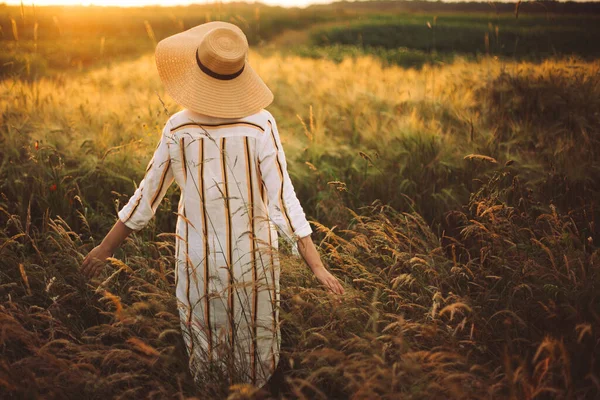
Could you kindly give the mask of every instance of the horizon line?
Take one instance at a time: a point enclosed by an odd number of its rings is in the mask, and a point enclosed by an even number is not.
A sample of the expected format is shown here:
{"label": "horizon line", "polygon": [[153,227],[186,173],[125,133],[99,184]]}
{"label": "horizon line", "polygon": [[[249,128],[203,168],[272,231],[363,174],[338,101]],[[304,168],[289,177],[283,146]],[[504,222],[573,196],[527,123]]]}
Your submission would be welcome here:
{"label": "horizon line", "polygon": [[216,0],[208,1],[187,3],[183,2],[179,4],[161,4],[160,2],[143,4],[129,4],[125,5],[113,4],[100,4],[103,2],[87,1],[82,1],[78,4],[65,4],[58,1],[51,3],[38,4],[34,1],[30,2],[25,2],[14,0],[12,1],[0,1],[0,6],[15,7],[19,7],[22,5],[25,7],[54,7],[95,8],[133,8],[156,7],[167,8],[184,7],[239,4],[272,7],[291,8],[305,8],[317,5],[330,5],[334,3],[344,3],[367,2],[372,0],[356,0],[358,1],[338,0],[307,0],[307,4],[297,5],[288,5],[280,4],[270,3],[263,1],[243,1],[245,0],[221,1]]}
{"label": "horizon line", "polygon": [[[0,6],[15,7],[62,7],[85,8],[136,8],[155,7],[166,8],[185,7],[219,5],[228,5],[239,4],[272,7],[279,7],[289,9],[298,8],[303,9],[315,6],[324,6],[333,5],[337,3],[373,3],[378,2],[391,3],[414,3],[418,2],[429,3],[464,3],[487,4],[491,1],[481,0],[301,0],[306,4],[279,4],[287,2],[284,0],[269,0],[265,1],[247,0],[224,0],[198,1],[189,3],[185,2],[178,4],[161,4],[159,0],[155,3],[139,4],[128,4],[124,5],[116,4],[99,4],[93,0],[89,1],[82,1],[77,4],[66,4],[62,3],[58,0],[52,3],[38,4],[34,1],[26,2],[19,0],[14,0],[10,1],[0,1]],[[579,4],[588,3],[598,3],[600,0],[543,0],[540,2],[557,3],[575,3]],[[514,3],[514,0],[497,0],[491,2],[502,3]],[[525,1],[522,3],[537,2],[541,1]]]}

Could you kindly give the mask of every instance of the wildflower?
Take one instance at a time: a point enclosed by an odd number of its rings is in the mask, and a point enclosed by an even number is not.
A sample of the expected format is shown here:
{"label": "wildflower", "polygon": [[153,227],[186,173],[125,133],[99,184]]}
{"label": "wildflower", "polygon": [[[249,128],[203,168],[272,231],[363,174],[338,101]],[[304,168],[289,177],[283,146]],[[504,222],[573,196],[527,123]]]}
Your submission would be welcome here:
{"label": "wildflower", "polygon": [[51,191],[55,191],[57,190],[57,186],[56,184],[52,184],[51,186],[50,184],[49,190]]}

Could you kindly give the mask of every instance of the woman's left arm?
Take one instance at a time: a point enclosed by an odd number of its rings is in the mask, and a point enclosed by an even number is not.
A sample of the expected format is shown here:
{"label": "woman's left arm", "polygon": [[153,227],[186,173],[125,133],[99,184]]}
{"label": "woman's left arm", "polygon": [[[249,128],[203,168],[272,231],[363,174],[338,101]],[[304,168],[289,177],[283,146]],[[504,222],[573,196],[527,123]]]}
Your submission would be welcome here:
{"label": "woman's left arm", "polygon": [[97,246],[85,257],[80,271],[89,279],[97,275],[104,267],[106,259],[111,256],[131,232],[138,231],[145,227],[155,213],[167,190],[174,180],[169,152],[169,123],[167,123],[162,132],[161,138],[147,167],[144,177],[126,205],[121,208],[118,213],[118,219],[110,231],[103,240],[101,244]]}
{"label": "woman's left arm", "polygon": [[112,256],[114,252],[134,229],[127,227],[119,218],[110,231],[103,240],[101,244],[92,249],[84,259],[80,272],[88,279],[89,279],[95,276],[101,271],[105,264],[106,259]]}

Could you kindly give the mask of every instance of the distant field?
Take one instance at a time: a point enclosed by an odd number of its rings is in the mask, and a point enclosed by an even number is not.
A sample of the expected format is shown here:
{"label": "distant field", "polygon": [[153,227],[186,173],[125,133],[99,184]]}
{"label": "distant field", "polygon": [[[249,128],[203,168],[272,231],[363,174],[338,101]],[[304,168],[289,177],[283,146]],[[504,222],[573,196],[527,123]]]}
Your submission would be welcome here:
{"label": "distant field", "polygon": [[0,76],[12,73],[26,74],[28,68],[39,75],[74,68],[81,68],[134,58],[153,51],[156,42],[165,37],[211,20],[222,20],[234,23],[244,30],[251,45],[256,46],[272,39],[286,29],[302,29],[317,23],[348,17],[331,10],[327,12],[317,12],[313,10],[288,10],[278,7],[257,6],[243,3],[235,4],[163,8],[153,7],[124,9],[116,7],[34,7],[27,5],[23,8],[0,5]]}
{"label": "distant field", "polygon": [[[167,36],[210,20],[223,20],[232,22],[243,28],[252,47],[266,52],[277,51],[339,61],[345,57],[372,54],[390,64],[414,67],[441,61],[448,62],[458,56],[472,59],[482,54],[537,61],[546,58],[574,55],[588,59],[600,56],[600,14],[592,7],[590,12],[577,14],[554,11],[539,12],[540,7],[522,6],[518,18],[504,6],[498,12],[487,6],[488,11],[476,4],[470,7],[477,12],[459,13],[441,2],[437,9],[426,2],[371,2],[358,8],[352,3],[289,9],[242,3],[163,8],[151,7],[135,9],[92,7],[19,7],[0,5],[0,77],[12,74],[31,77],[41,76],[68,69],[80,69],[134,58],[153,51],[156,42]],[[395,4],[421,5],[425,10],[410,11]],[[282,37],[291,37],[290,32],[297,32],[292,40],[281,40]],[[580,11],[587,10],[583,4]]]}
{"label": "distant field", "polygon": [[429,52],[471,54],[487,54],[538,60],[548,57],[570,55],[593,58],[600,55],[600,16],[574,16],[544,15],[522,16],[518,18],[510,14],[487,15],[483,14],[403,14],[401,15],[379,15],[362,18],[355,22],[312,32],[312,43],[317,46],[336,44],[393,49],[400,47]]}

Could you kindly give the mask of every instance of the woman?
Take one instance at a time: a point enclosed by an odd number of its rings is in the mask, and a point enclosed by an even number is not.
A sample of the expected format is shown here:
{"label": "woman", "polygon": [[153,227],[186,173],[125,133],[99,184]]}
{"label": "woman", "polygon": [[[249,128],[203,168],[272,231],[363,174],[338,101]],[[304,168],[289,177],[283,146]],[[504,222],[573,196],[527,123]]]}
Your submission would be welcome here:
{"label": "woman", "polygon": [[247,62],[248,45],[246,37],[237,26],[223,22],[210,22],[169,37],[158,43],[155,54],[158,72],[168,94],[185,109],[171,116],[164,127],[161,138],[139,186],[129,201],[118,213],[118,220],[102,242],[87,255],[81,270],[87,278],[96,276],[116,249],[129,234],[146,227],[173,180],[181,189],[177,225],[175,282],[182,327],[190,359],[190,370],[196,378],[209,365],[224,363],[231,383],[240,375],[243,382],[262,387],[272,375],[279,360],[279,262],[277,258],[277,230],[294,244],[320,282],[336,294],[344,294],[342,286],[325,268],[310,237],[312,230],[296,196],[286,168],[286,161],[275,119],[265,108],[273,101],[273,94]]}

